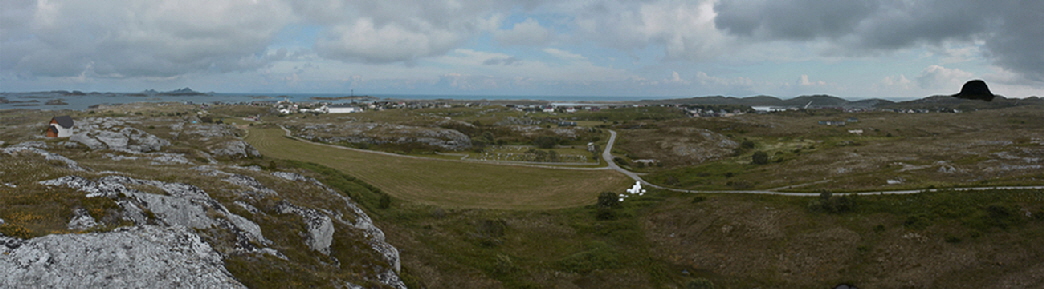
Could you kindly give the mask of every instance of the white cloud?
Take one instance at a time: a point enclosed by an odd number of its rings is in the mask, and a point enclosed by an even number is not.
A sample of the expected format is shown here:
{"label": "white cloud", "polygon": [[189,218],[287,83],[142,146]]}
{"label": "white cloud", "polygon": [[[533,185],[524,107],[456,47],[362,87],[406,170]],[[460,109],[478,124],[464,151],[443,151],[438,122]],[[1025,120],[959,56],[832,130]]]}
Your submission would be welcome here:
{"label": "white cloud", "polygon": [[326,36],[316,42],[316,49],[320,55],[327,58],[345,60],[358,60],[377,63],[401,61],[411,61],[421,57],[444,54],[456,47],[464,40],[464,36],[450,31],[436,28],[423,24],[412,29],[401,26],[396,23],[390,23],[379,27],[374,24],[373,19],[364,18],[347,25],[341,25],[330,28]]}
{"label": "white cloud", "polygon": [[957,69],[949,69],[939,65],[930,65],[923,70],[920,75],[916,78],[919,86],[925,89],[954,87],[959,90],[962,84],[972,78],[974,74]]}
{"label": "white cloud", "polygon": [[796,83],[801,86],[823,86],[827,84],[825,81],[810,81],[808,75],[802,74],[799,78]]}
{"label": "white cloud", "polygon": [[547,48],[543,50],[544,52],[551,55],[563,60],[572,61],[587,61],[587,58],[581,55],[558,49],[554,48]]}
{"label": "white cloud", "polygon": [[647,1],[640,3],[629,1],[607,1],[590,4],[577,15],[575,22],[580,34],[585,38],[592,39],[604,45],[624,49],[640,49],[652,45],[664,47],[665,56],[669,59],[701,60],[720,54],[726,40],[723,34],[715,28],[714,20],[715,16],[713,0],[690,1],[672,0],[663,1]]}
{"label": "white cloud", "polygon": [[888,76],[882,79],[880,82],[881,85],[891,87],[898,87],[902,88],[907,89],[911,88],[912,81],[905,77],[905,75],[900,75],[898,76]]}
{"label": "white cloud", "polygon": [[524,22],[517,23],[509,30],[496,30],[493,35],[495,40],[500,43],[508,45],[543,45],[548,43],[551,38],[551,32],[537,21],[531,18],[527,18]]}

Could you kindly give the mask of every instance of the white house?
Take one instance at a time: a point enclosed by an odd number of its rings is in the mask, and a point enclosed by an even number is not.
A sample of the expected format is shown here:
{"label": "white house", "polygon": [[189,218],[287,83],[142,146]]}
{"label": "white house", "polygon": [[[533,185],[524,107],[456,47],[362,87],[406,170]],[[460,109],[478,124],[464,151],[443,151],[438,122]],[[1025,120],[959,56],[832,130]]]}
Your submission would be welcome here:
{"label": "white house", "polygon": [[49,127],[47,131],[47,137],[68,137],[72,136],[74,123],[70,116],[58,116],[53,118],[49,123]]}
{"label": "white house", "polygon": [[347,105],[331,105],[327,107],[328,109],[328,113],[358,113],[363,112],[363,109],[358,107]]}

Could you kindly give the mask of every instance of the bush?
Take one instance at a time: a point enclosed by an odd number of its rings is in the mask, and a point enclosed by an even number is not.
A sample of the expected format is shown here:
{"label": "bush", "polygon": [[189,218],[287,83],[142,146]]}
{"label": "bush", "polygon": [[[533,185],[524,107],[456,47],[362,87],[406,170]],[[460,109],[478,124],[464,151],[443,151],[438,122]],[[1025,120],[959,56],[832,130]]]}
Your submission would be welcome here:
{"label": "bush", "polygon": [[923,213],[921,214],[916,214],[907,216],[907,217],[903,224],[905,228],[913,229],[917,229],[919,230],[924,229],[931,225],[931,221],[929,217]]}
{"label": "bush", "polygon": [[761,165],[768,164],[769,162],[769,157],[767,153],[760,151],[756,152],[752,155],[752,163],[756,165]]}
{"label": "bush", "polygon": [[596,205],[596,220],[612,220],[616,219],[616,213],[612,209],[619,206],[619,195],[615,193],[611,192],[602,192],[598,197]]}
{"label": "bush", "polygon": [[1021,224],[1024,220],[1020,217],[1019,210],[1016,208],[1002,204],[995,203],[989,205],[985,208],[988,218],[986,222],[989,226],[1005,229],[1012,226]]}
{"label": "bush", "polygon": [[820,194],[820,199],[811,201],[808,206],[809,210],[813,212],[840,213],[850,212],[855,210],[857,201],[857,197],[847,195],[835,196],[830,192],[825,191]]}
{"label": "bush", "polygon": [[617,193],[609,192],[603,192],[598,196],[598,200],[596,205],[600,208],[611,208],[619,206],[619,196]]}
{"label": "bush", "polygon": [[503,220],[491,220],[487,219],[479,222],[476,225],[476,236],[480,245],[488,247],[495,247],[503,242],[499,239],[504,236],[507,228],[507,222]]}
{"label": "bush", "polygon": [[557,137],[543,136],[536,138],[533,143],[539,148],[544,149],[549,149],[553,148],[558,144],[559,140]]}
{"label": "bush", "polygon": [[390,196],[387,194],[381,194],[379,201],[378,208],[382,209],[386,209],[390,208],[392,200]]}
{"label": "bush", "polygon": [[755,147],[755,143],[753,141],[747,140],[745,140],[741,142],[740,147],[743,149],[752,149]]}

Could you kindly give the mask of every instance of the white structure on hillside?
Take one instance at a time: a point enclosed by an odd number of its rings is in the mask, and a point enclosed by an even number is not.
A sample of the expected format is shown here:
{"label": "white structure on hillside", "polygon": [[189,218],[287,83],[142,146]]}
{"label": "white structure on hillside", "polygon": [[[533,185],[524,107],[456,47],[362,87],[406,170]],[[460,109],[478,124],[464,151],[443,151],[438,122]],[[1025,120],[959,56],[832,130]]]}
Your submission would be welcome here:
{"label": "white structure on hillside", "polygon": [[626,194],[622,194],[618,200],[622,202],[626,197],[633,195],[643,196],[646,191],[647,190],[643,189],[640,181],[636,181],[636,182],[631,188],[626,190]]}
{"label": "white structure on hillside", "polygon": [[363,109],[359,107],[347,105],[332,105],[328,106],[328,113],[358,113],[363,112]]}

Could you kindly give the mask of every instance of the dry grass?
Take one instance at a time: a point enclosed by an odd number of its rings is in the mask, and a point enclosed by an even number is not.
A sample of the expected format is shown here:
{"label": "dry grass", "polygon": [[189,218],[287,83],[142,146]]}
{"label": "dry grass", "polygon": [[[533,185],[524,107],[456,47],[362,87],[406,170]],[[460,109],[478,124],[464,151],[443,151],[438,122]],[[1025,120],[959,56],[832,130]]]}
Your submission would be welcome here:
{"label": "dry grass", "polygon": [[[649,174],[649,181],[695,189],[716,189],[771,188],[822,181],[826,182],[801,188],[810,191],[822,189],[846,191],[926,188],[930,186],[1033,185],[1044,183],[1044,170],[1038,166],[1044,157],[1044,111],[1038,106],[949,114],[844,113],[825,111],[806,113],[793,112],[761,115],[746,115],[733,118],[698,119],[659,123],[660,127],[691,127],[704,128],[726,135],[737,141],[748,139],[758,144],[755,148],[735,156],[694,166],[669,169]],[[752,151],[766,151],[773,162],[760,166],[749,165]],[[859,122],[851,122],[845,127],[818,125],[820,120],[845,120],[850,117],[857,117]],[[719,167],[730,167],[731,177],[726,178]],[[888,185],[887,180],[903,180],[901,185]],[[848,133],[849,129],[861,129],[864,133],[860,135]],[[635,134],[621,133],[625,137]]]}
{"label": "dry grass", "polygon": [[466,162],[422,159],[367,153],[330,146],[312,144],[285,138],[283,131],[276,129],[252,129],[246,139],[267,157],[312,162],[335,168],[371,184],[396,197],[420,203],[447,207],[505,209],[545,209],[581,206],[593,203],[598,193],[606,191],[618,191],[626,187],[630,180],[615,172],[604,170],[573,170],[538,168],[521,166],[478,164]]}

